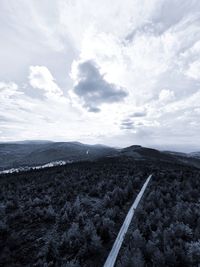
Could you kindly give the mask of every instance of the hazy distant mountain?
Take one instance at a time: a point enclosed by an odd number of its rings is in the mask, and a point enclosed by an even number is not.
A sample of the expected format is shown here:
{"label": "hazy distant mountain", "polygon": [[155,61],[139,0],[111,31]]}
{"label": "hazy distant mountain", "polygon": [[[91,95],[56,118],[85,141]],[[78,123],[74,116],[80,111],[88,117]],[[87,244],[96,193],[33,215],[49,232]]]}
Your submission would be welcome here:
{"label": "hazy distant mountain", "polygon": [[71,160],[75,161],[82,160],[88,160],[95,159],[113,154],[116,150],[112,148],[101,145],[87,145],[77,142],[60,142],[38,141],[23,141],[25,142],[0,143],[0,170],[14,167],[25,166],[34,166],[47,163],[54,161],[60,160],[64,160],[66,161]]}
{"label": "hazy distant mountain", "polygon": [[166,154],[158,150],[150,148],[143,147],[138,145],[134,145],[120,150],[120,155],[123,155],[133,157],[137,159],[156,160],[165,160],[169,161],[173,160],[173,156],[169,154]]}
{"label": "hazy distant mountain", "polygon": [[198,152],[193,152],[188,154],[190,157],[194,157],[200,159],[200,152],[196,151]]}
{"label": "hazy distant mountain", "polygon": [[196,152],[187,154],[183,153],[167,151],[161,151],[136,145],[121,149],[117,149],[102,145],[98,144],[94,145],[89,145],[78,142],[58,142],[44,141],[28,141],[4,143],[0,143],[0,170],[19,167],[28,166],[35,166],[57,161],[63,160],[64,161],[71,161],[94,160],[103,157],[111,156],[112,157],[132,157],[136,160],[166,161],[170,162],[177,161],[186,164],[192,165],[196,167],[200,167],[200,153]]}
{"label": "hazy distant mountain", "polygon": [[200,152],[185,153],[170,151],[164,151],[165,154],[171,155],[177,160],[182,163],[183,163],[194,166],[198,168],[200,168]]}
{"label": "hazy distant mountain", "polygon": [[139,160],[163,161],[172,162],[176,162],[183,163],[187,165],[191,165],[200,168],[200,152],[198,155],[198,152],[194,153],[188,153],[190,154],[178,152],[164,151],[160,151],[155,149],[149,148],[144,147],[136,145],[134,145],[120,150],[119,153],[120,156],[127,156],[132,157]]}
{"label": "hazy distant mountain", "polygon": [[14,141],[4,142],[0,142],[0,144],[40,144],[53,143],[53,141],[47,140],[23,140],[21,141]]}

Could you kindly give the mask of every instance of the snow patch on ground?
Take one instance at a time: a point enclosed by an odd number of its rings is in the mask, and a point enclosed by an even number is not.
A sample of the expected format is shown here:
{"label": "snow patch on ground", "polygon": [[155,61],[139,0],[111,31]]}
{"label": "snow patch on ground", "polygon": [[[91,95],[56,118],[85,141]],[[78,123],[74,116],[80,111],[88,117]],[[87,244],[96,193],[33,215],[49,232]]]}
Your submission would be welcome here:
{"label": "snow patch on ground", "polygon": [[74,161],[68,160],[69,161],[65,161],[61,160],[63,161],[58,161],[50,162],[46,164],[37,166],[28,166],[16,168],[12,168],[7,170],[0,171],[0,174],[2,174],[17,173],[22,172],[32,170],[42,169],[52,167],[66,165],[67,163],[71,163]]}

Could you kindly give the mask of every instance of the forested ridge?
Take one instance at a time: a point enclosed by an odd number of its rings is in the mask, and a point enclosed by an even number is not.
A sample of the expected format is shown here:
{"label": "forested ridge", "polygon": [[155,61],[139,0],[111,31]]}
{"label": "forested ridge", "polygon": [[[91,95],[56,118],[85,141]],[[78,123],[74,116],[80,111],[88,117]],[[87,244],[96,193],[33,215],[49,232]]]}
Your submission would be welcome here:
{"label": "forested ridge", "polygon": [[97,267],[102,266],[110,250],[128,210],[150,172],[154,174],[150,185],[132,223],[119,256],[117,266],[197,266],[199,249],[198,239],[200,230],[199,211],[199,170],[190,167],[174,163],[135,161],[127,156],[119,158],[108,158],[92,162],[81,162],[47,169],[4,175],[0,175],[0,266],[53,266],[82,267],[86,266]]}

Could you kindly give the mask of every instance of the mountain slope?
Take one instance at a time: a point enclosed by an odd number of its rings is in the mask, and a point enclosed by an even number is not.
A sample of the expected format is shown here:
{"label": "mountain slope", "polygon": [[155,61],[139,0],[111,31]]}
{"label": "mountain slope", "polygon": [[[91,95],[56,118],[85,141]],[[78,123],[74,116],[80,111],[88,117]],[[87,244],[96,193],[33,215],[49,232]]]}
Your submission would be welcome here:
{"label": "mountain slope", "polygon": [[195,167],[200,168],[200,156],[199,159],[196,153],[194,157],[193,153],[188,154],[176,152],[164,151],[160,151],[155,149],[149,148],[144,147],[136,145],[134,145],[120,150],[119,153],[120,156],[125,156],[132,157],[137,160],[145,160],[156,161],[175,162],[187,165],[190,165]]}
{"label": "mountain slope", "polygon": [[168,154],[166,154],[158,150],[150,148],[148,148],[136,145],[134,145],[120,150],[120,152],[119,152],[121,156],[125,156],[134,157],[135,159],[152,160],[163,160],[170,161],[174,159],[174,158],[172,155]]}
{"label": "mountain slope", "polygon": [[174,162],[181,163],[194,166],[200,168],[200,162],[199,153],[191,153],[187,154],[168,151],[160,151],[155,149],[143,147],[138,145],[134,145],[121,149],[117,149],[98,144],[96,145],[90,145],[84,144],[77,142],[61,142],[39,141],[21,141],[23,142],[9,143],[0,143],[0,170],[20,167],[29,166],[33,166],[42,165],[50,162],[59,161],[74,161],[91,160],[95,160],[102,157],[130,157],[136,160],[156,161],[157,162],[163,161],[168,162]]}
{"label": "mountain slope", "polygon": [[76,142],[32,142],[28,143],[27,142],[23,143],[12,143],[0,144],[0,170],[8,168],[23,166],[33,166],[47,163],[52,161],[63,160],[67,161],[72,160],[72,161],[87,160],[91,160],[106,156],[111,154],[117,151],[113,148],[99,145],[87,145]]}
{"label": "mountain slope", "polygon": [[200,153],[198,150],[197,152],[193,152],[188,154],[189,157],[192,157],[200,159]]}

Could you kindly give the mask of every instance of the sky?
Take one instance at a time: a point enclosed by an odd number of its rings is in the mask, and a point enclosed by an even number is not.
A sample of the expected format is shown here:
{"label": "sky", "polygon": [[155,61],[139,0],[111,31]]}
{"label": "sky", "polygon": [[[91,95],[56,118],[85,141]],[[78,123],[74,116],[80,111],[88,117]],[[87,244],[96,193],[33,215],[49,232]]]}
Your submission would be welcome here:
{"label": "sky", "polygon": [[200,150],[200,0],[50,0],[0,0],[0,142],[31,139],[63,141],[78,141],[91,144],[100,143],[108,145],[122,147],[134,144],[184,151]]}

